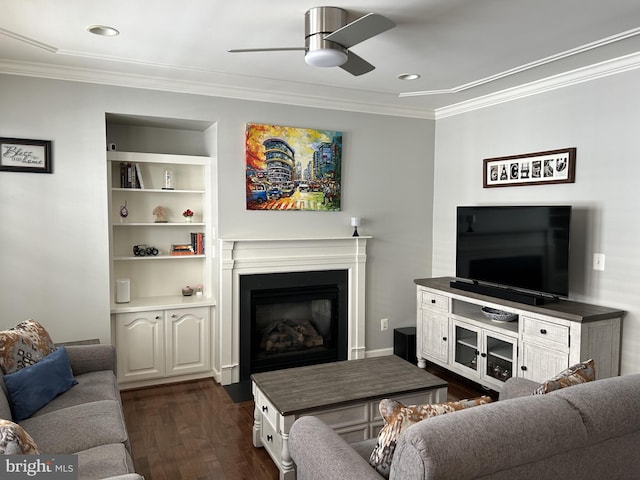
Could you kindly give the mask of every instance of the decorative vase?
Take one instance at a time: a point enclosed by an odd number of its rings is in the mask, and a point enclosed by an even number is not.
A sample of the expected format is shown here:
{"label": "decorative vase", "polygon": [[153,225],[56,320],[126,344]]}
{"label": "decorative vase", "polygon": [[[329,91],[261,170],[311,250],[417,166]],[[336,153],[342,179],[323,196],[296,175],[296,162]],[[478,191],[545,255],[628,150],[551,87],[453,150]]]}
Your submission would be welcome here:
{"label": "decorative vase", "polygon": [[188,216],[184,217],[186,222],[188,223],[192,223],[192,221],[193,217],[191,216]]}

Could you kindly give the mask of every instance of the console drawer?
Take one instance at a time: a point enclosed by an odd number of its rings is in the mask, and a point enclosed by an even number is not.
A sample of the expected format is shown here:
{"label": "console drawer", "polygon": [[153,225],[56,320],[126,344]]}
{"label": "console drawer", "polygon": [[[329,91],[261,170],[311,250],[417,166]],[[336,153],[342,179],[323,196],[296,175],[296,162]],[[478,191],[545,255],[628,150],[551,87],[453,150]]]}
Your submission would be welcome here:
{"label": "console drawer", "polygon": [[421,290],[421,303],[423,308],[427,308],[440,310],[444,312],[449,312],[449,306],[448,297],[443,296],[432,292],[431,291]]}
{"label": "console drawer", "polygon": [[271,403],[264,395],[261,391],[257,390],[257,395],[255,400],[256,406],[262,414],[271,424],[275,426],[277,422],[278,413],[276,409]]}
{"label": "console drawer", "polygon": [[570,341],[569,327],[552,323],[537,319],[526,317],[521,317],[523,338],[525,340],[533,340],[546,345],[565,349],[569,347]]}
{"label": "console drawer", "polygon": [[273,425],[269,422],[263,421],[261,425],[261,439],[263,444],[271,453],[273,458],[280,458],[282,450],[282,437],[276,431]]}

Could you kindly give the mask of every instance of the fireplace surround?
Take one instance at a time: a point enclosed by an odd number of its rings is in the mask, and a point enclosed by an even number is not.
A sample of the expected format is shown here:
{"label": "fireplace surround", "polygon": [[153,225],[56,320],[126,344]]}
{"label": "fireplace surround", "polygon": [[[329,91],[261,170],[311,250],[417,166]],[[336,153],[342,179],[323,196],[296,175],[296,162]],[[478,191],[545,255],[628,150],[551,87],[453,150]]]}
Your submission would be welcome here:
{"label": "fireplace surround", "polygon": [[343,271],[346,277],[345,296],[346,323],[343,327],[346,331],[346,344],[343,348],[346,352],[346,360],[365,358],[365,296],[366,250],[368,236],[354,237],[309,238],[295,239],[223,239],[219,240],[220,264],[219,292],[213,331],[214,339],[214,374],[217,381],[224,386],[241,381],[241,370],[245,377],[247,373],[242,366],[241,339],[247,333],[241,327],[241,280],[255,275],[287,273]]}

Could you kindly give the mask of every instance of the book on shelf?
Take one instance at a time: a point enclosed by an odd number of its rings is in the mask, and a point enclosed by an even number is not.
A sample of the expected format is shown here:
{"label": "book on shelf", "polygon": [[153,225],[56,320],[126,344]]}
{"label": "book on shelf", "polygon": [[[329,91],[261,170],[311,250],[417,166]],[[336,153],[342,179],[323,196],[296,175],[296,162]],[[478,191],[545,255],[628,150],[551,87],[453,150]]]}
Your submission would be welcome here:
{"label": "book on shelf", "polygon": [[195,251],[192,244],[171,244],[170,255],[172,256],[191,255],[195,255]]}
{"label": "book on shelf", "polygon": [[138,176],[136,166],[129,162],[120,162],[120,184],[121,188],[130,188],[137,189],[141,188],[139,179],[142,178]]}
{"label": "book on shelf", "polygon": [[135,178],[136,178],[138,187],[136,188],[144,189],[144,183],[143,181],[141,167],[139,163],[135,163],[135,171],[136,175]]}
{"label": "book on shelf", "polygon": [[204,240],[205,234],[201,232],[193,232],[189,235],[191,235],[191,243],[196,254],[199,255],[203,255],[205,252],[204,244]]}

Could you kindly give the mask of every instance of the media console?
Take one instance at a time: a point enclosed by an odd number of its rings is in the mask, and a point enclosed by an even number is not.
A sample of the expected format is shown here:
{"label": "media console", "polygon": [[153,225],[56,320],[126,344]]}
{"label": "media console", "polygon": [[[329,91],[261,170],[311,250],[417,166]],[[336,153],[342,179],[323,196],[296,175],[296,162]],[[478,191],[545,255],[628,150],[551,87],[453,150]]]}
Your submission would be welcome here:
{"label": "media console", "polygon": [[[571,365],[590,358],[594,358],[597,379],[619,375],[621,321],[625,313],[621,310],[560,299],[544,305],[530,305],[477,292],[463,290],[452,286],[453,277],[415,279],[417,291],[417,307],[416,350],[419,366],[423,368],[429,361],[494,390],[500,391],[505,381],[512,376],[522,377],[538,382],[543,382]],[[498,321],[489,317],[482,311],[483,306],[512,314],[513,321]]]}

